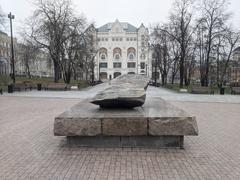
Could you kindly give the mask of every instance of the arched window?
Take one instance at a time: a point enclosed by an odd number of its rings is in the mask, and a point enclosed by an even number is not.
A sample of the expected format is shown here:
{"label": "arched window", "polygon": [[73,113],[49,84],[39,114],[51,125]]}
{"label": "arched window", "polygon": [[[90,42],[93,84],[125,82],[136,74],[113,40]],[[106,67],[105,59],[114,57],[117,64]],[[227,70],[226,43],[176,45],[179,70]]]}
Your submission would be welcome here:
{"label": "arched window", "polygon": [[114,72],[114,78],[115,78],[121,75],[121,73],[119,72]]}
{"label": "arched window", "polygon": [[117,47],[118,48],[114,48],[113,51],[113,55],[114,59],[118,60],[121,59],[122,53],[121,49]]}
{"label": "arched window", "polygon": [[134,54],[130,53],[132,54],[129,54],[129,59],[132,60],[134,59]]}
{"label": "arched window", "polygon": [[135,58],[136,52],[135,48],[131,47],[129,49],[128,47],[127,54],[129,60],[134,60]]}
{"label": "arched window", "polygon": [[128,74],[135,74],[135,72],[128,72]]}
{"label": "arched window", "polygon": [[106,55],[105,54],[101,54],[101,59],[104,60],[106,59]]}
{"label": "arched window", "polygon": [[115,54],[115,55],[114,59],[119,60],[120,59],[120,55],[119,54]]}
{"label": "arched window", "polygon": [[103,47],[99,49],[99,56],[101,60],[103,60],[107,59],[107,49]]}

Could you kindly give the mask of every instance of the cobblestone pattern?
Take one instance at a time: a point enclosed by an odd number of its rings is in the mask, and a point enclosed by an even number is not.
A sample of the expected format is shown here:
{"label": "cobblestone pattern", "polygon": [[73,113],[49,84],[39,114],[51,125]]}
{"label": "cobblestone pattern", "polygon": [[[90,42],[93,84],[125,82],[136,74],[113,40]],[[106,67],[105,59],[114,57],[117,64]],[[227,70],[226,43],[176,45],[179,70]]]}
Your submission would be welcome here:
{"label": "cobblestone pattern", "polygon": [[17,179],[22,180],[38,179],[43,180],[73,180],[77,179],[81,180],[88,179],[116,179],[120,180],[129,179],[147,180],[152,179],[185,179],[189,180],[200,179],[240,179],[240,104],[208,103],[180,102],[174,102],[173,104],[186,110],[197,117],[199,128],[199,136],[195,137],[185,137],[185,150],[175,149],[105,148],[90,148],[70,147],[66,146],[66,137],[53,137],[53,125],[54,117],[80,101],[76,99],[55,99],[33,98],[11,97],[0,97],[0,180],[13,180]]}

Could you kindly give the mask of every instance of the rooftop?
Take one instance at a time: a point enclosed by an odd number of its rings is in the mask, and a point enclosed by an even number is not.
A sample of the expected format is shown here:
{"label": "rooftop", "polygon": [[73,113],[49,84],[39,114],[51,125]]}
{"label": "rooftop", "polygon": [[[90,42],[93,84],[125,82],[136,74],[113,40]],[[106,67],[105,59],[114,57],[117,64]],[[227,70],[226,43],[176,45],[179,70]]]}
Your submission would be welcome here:
{"label": "rooftop", "polygon": [[124,31],[129,32],[137,32],[137,28],[134,26],[126,22],[119,22],[117,19],[115,22],[111,22],[104,25],[98,28],[97,29],[98,32],[109,32],[112,28],[113,24],[117,23],[121,23],[120,24]]}

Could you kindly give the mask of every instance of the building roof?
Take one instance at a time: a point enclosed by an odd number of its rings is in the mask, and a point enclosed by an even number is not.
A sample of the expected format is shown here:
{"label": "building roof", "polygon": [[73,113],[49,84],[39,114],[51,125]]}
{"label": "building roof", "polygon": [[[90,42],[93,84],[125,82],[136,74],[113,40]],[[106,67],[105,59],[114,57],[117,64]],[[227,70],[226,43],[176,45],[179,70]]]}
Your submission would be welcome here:
{"label": "building roof", "polygon": [[[134,26],[128,23],[124,22],[120,22],[121,27],[122,25],[123,30],[125,30],[127,32],[137,32],[137,28]],[[97,29],[98,32],[109,32],[111,30],[112,26],[114,23],[108,23],[98,28]]]}

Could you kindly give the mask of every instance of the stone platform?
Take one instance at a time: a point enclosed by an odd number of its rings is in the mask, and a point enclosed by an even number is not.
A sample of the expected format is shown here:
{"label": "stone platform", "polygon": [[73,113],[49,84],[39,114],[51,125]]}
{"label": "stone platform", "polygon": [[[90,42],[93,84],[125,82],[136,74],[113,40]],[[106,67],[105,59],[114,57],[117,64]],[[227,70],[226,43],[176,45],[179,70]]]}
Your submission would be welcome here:
{"label": "stone platform", "polygon": [[155,147],[183,147],[183,137],[185,136],[198,135],[198,130],[196,118],[187,114],[187,113],[180,109],[173,106],[160,98],[147,98],[145,104],[141,107],[137,107],[133,109],[102,109],[98,106],[90,103],[87,101],[79,103],[67,111],[55,118],[54,127],[54,135],[59,136],[67,136],[70,144],[76,144],[84,146],[108,146],[106,145],[121,147],[127,146],[134,147],[148,146]]}
{"label": "stone platform", "polygon": [[68,135],[67,140],[68,145],[73,146],[97,147],[106,147],[110,148],[115,147],[139,147],[158,148],[177,148],[175,147],[183,148],[183,146],[184,136],[80,136],[82,137],[76,136],[69,136]]}

